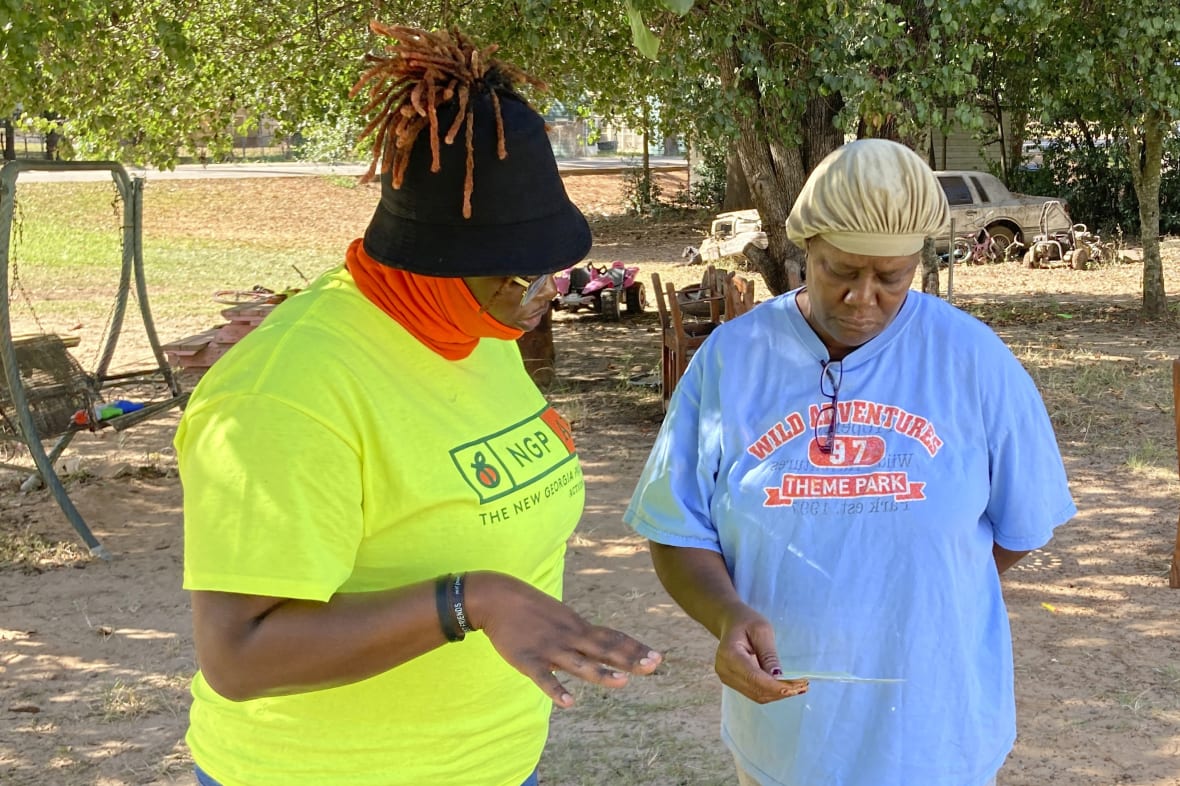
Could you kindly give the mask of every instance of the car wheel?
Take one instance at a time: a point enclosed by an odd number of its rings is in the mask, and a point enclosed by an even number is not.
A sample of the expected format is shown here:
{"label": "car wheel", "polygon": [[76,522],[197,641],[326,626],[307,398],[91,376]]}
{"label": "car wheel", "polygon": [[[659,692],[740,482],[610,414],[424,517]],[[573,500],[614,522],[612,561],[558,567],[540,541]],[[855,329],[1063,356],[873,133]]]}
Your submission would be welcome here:
{"label": "car wheel", "polygon": [[606,320],[616,322],[620,320],[620,312],[619,301],[615,289],[604,289],[600,294],[601,313]]}
{"label": "car wheel", "polygon": [[989,256],[991,262],[998,263],[1006,260],[1009,248],[1020,241],[1020,234],[1012,230],[1009,226],[998,224],[986,228],[992,240]]}
{"label": "car wheel", "polygon": [[626,308],[628,315],[633,316],[643,312],[646,308],[646,294],[643,282],[636,282],[630,287],[625,290]]}
{"label": "car wheel", "polygon": [[970,258],[972,254],[971,244],[966,239],[960,238],[954,241],[951,255],[951,259],[957,263],[968,263],[972,261]]}

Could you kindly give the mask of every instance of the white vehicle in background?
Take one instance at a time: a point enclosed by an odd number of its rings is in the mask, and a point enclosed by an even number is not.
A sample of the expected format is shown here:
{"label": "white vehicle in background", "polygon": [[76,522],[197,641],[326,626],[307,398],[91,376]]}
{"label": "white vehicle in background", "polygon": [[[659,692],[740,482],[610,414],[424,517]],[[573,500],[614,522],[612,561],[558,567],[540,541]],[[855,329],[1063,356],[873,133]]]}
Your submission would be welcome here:
{"label": "white vehicle in background", "polygon": [[748,209],[718,214],[711,224],[709,235],[702,242],[698,252],[702,260],[708,262],[716,261],[724,257],[740,255],[748,244],[752,243],[764,250],[769,246],[765,233],[762,229],[761,219],[756,209]]}

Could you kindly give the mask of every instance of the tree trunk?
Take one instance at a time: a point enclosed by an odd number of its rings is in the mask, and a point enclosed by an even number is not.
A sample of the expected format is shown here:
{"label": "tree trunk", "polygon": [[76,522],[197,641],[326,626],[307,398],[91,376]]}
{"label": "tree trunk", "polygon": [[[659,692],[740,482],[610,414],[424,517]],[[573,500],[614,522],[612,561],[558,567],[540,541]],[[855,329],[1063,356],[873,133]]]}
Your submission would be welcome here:
{"label": "tree trunk", "polygon": [[921,253],[922,285],[922,292],[938,296],[940,287],[939,270],[939,259],[935,251],[934,238],[926,238]]}
{"label": "tree trunk", "polygon": [[753,197],[739,157],[735,149],[730,148],[726,158],[726,184],[724,197],[721,208],[723,212],[746,209],[754,207]]}
{"label": "tree trunk", "polygon": [[556,356],[552,324],[552,307],[545,314],[537,327],[518,338],[517,343],[527,372],[539,389],[546,390],[551,386],[555,378],[555,362]]}
{"label": "tree trunk", "polygon": [[3,153],[3,160],[13,160],[16,158],[15,151],[15,126],[10,118],[0,122],[2,124],[4,132]]}
{"label": "tree trunk", "polygon": [[1152,112],[1147,115],[1143,128],[1136,128],[1129,123],[1124,126],[1127,136],[1128,155],[1131,175],[1139,206],[1140,222],[1140,238],[1143,249],[1143,290],[1142,309],[1145,317],[1155,319],[1165,317],[1167,310],[1159,237],[1160,209],[1160,187],[1163,147],[1167,126],[1157,112]]}
{"label": "tree trunk", "polygon": [[994,115],[997,126],[998,143],[1000,158],[1001,178],[1007,184],[1009,180],[1009,174],[1012,168],[1010,163],[1007,131],[1005,125],[1005,115],[1001,99],[998,93],[993,93],[992,97],[994,110]]}
{"label": "tree trunk", "polygon": [[755,107],[754,111],[737,113],[739,131],[736,148],[768,241],[767,256],[753,260],[773,296],[802,285],[805,257],[804,252],[788,240],[785,225],[787,217],[811,169],[825,156],[841,144],[842,138],[833,121],[842,104],[840,97],[810,97],[796,127],[800,140],[797,144],[785,144],[782,140],[788,137],[781,110],[773,97],[763,95],[755,78],[745,73],[739,50],[731,47],[721,58],[721,76],[725,85],[743,94],[749,100],[740,104]]}
{"label": "tree trunk", "polygon": [[947,169],[948,144],[949,136],[948,126],[949,120],[949,106],[943,106],[943,130],[940,130],[941,136],[941,162],[939,166],[932,168],[937,169]]}
{"label": "tree trunk", "polygon": [[642,121],[643,125],[642,130],[643,149],[642,154],[642,179],[640,200],[642,213],[647,213],[652,205],[653,199],[652,176],[650,162],[650,107],[645,101]]}
{"label": "tree trunk", "polygon": [[1018,109],[1009,110],[1008,137],[1008,146],[1010,170],[1005,173],[1005,182],[1008,183],[1011,177],[1023,164],[1023,145],[1026,137],[1029,114],[1028,110]]}

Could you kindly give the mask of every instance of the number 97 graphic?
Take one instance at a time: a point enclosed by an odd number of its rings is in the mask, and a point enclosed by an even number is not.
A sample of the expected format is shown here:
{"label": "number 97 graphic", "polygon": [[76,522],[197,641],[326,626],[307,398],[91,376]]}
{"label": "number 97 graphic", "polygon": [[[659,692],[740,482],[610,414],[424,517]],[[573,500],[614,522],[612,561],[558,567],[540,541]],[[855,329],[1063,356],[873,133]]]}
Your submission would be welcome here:
{"label": "number 97 graphic", "polygon": [[876,465],[885,456],[885,444],[883,438],[875,435],[856,436],[840,434],[833,436],[829,451],[822,450],[818,441],[813,439],[809,445],[809,460],[814,466],[829,467],[863,467]]}

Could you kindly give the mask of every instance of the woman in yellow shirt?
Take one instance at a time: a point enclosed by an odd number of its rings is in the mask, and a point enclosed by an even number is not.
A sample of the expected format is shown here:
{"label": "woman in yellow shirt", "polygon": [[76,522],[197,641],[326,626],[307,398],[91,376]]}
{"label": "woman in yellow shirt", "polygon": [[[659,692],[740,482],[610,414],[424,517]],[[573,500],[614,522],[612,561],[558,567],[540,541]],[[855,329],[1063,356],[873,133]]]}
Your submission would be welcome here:
{"label": "woman in yellow shirt", "polygon": [[198,663],[188,737],[201,783],[222,786],[420,786],[424,784],[511,786],[534,783],[552,706],[574,703],[555,671],[612,688],[657,668],[662,656],[621,632],[590,624],[560,602],[565,544],[583,510],[584,483],[569,426],[532,385],[513,340],[538,324],[556,291],[551,274],[584,258],[592,243],[586,221],[565,193],[541,118],[514,89],[528,77],[462,36],[374,25],[374,30],[395,40],[387,55],[375,56],[357,88],[367,90],[383,195],[364,237],[351,244],[343,264],[282,305],[208,372],[194,393],[176,437],[185,501],[185,587],[191,591]]}

